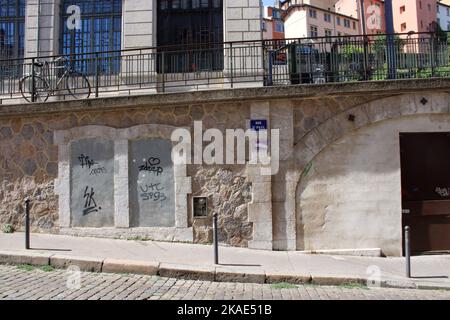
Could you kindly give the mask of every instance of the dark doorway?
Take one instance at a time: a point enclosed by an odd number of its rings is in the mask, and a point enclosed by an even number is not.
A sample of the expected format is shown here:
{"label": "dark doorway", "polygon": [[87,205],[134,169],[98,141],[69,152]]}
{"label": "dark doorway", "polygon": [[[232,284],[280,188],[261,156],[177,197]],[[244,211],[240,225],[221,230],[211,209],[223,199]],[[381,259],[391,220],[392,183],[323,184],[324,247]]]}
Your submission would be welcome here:
{"label": "dark doorway", "polygon": [[157,0],[157,35],[158,57],[158,73],[181,73],[203,71],[214,71],[223,70],[223,0]]}
{"label": "dark doorway", "polygon": [[450,133],[400,133],[402,192],[402,203],[403,213],[402,217],[403,227],[407,225],[411,227],[411,249],[413,253],[450,252]]}

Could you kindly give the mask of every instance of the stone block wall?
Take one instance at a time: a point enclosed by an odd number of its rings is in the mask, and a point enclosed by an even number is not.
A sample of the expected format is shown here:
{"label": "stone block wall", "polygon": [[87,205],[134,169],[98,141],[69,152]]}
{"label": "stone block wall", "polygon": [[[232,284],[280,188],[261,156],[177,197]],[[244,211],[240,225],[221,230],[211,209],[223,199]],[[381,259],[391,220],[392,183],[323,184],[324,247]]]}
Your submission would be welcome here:
{"label": "stone block wall", "polygon": [[131,49],[141,47],[147,47],[156,46],[156,40],[153,35],[155,34],[154,30],[155,25],[154,20],[156,17],[156,1],[150,0],[127,0],[123,2],[122,27],[123,40],[122,49]]}
{"label": "stone block wall", "polygon": [[260,0],[224,0],[225,20],[225,35],[224,37],[225,41],[235,41],[258,40],[262,39],[261,17],[262,11],[262,4]]}
{"label": "stone block wall", "polygon": [[[60,19],[54,17],[59,17],[60,11],[60,0],[26,0],[25,33],[25,57],[37,57],[39,52],[39,56],[49,56],[59,54],[60,24]],[[38,5],[40,1],[40,9]]]}
{"label": "stone block wall", "polygon": [[[62,187],[61,172],[66,165],[58,163],[69,149],[65,147],[61,139],[74,139],[76,134],[85,137],[91,136],[94,126],[121,130],[141,125],[153,125],[156,131],[167,126],[191,128],[194,120],[202,120],[205,128],[218,128],[224,130],[228,128],[241,128],[245,129],[250,115],[247,106],[241,103],[220,103],[216,104],[191,104],[172,107],[153,107],[104,112],[84,111],[50,115],[4,118],[0,119],[0,225],[11,224],[18,230],[23,230],[23,208],[24,200],[27,196],[32,199],[31,214],[32,232],[59,233],[64,229],[64,233],[71,234],[129,238],[137,235],[152,238],[152,233],[146,234],[135,228],[131,228],[122,216],[124,211],[119,209],[115,214],[116,226],[122,227],[120,234],[107,227],[104,231],[81,229],[70,232],[71,218],[68,211],[60,212],[62,197],[67,197],[70,189]],[[188,166],[188,176],[192,177],[192,194],[180,201],[186,201],[188,217],[184,217],[186,227],[192,227],[194,242],[207,243],[211,241],[212,214],[219,213],[220,242],[236,246],[246,246],[252,238],[252,223],[248,221],[247,203],[251,201],[251,185],[246,177],[245,168],[232,166],[228,168],[200,166]],[[208,218],[193,218],[191,205],[193,196],[207,197],[210,205]],[[124,192],[123,185],[127,190],[128,180],[122,181],[118,172],[115,189],[118,194]],[[66,132],[66,138],[57,133],[59,141],[55,141],[55,132]],[[116,153],[121,150],[121,141],[116,141]],[[103,130],[99,130],[97,136],[101,139]],[[83,128],[90,129],[82,134]],[[125,161],[121,166],[122,169],[126,167]],[[64,195],[60,190],[66,190]],[[179,174],[176,169],[175,175]]]}
{"label": "stone block wall", "polygon": [[[384,254],[395,256],[401,254],[401,190],[398,133],[403,132],[450,132],[450,99],[446,91],[450,86],[438,91],[439,83],[431,83],[428,91],[404,94],[386,92],[387,83],[381,83],[379,91],[369,94],[377,84],[341,84],[331,93],[318,97],[315,90],[330,91],[330,85],[316,86],[310,90],[301,86],[285,88],[258,88],[91,100],[30,105],[4,106],[0,108],[0,224],[10,223],[20,230],[23,224],[23,201],[26,196],[32,197],[32,227],[35,232],[60,232],[60,226],[71,228],[67,212],[60,212],[62,198],[60,178],[65,167],[63,143],[54,139],[54,131],[66,131],[68,140],[81,135],[95,135],[95,130],[84,131],[87,126],[118,133],[121,138],[115,141],[116,162],[122,168],[115,175],[115,195],[127,190],[127,144],[122,133],[128,131],[138,138],[142,130],[163,131],[169,128],[194,128],[194,121],[202,120],[204,129],[216,128],[223,132],[227,129],[248,128],[250,119],[267,119],[268,127],[280,131],[280,170],[272,176],[263,176],[258,166],[248,164],[234,165],[189,165],[186,170],[174,169],[175,180],[180,177],[187,178],[176,187],[178,203],[184,203],[187,215],[175,217],[178,224],[190,229],[193,242],[207,243],[212,240],[212,215],[218,213],[220,241],[229,245],[270,250],[308,250],[380,248]],[[121,236],[153,236],[131,227],[123,212],[129,210],[126,199],[121,199],[120,210],[115,211],[115,225]],[[208,216],[204,218],[193,217],[192,197],[206,197],[208,201]],[[98,236],[118,236],[110,230],[96,230]],[[92,230],[80,230],[78,235],[89,235]],[[410,90],[413,83],[407,82],[403,90]],[[423,88],[428,82],[420,82],[417,88]],[[174,240],[168,234],[165,240]]]}

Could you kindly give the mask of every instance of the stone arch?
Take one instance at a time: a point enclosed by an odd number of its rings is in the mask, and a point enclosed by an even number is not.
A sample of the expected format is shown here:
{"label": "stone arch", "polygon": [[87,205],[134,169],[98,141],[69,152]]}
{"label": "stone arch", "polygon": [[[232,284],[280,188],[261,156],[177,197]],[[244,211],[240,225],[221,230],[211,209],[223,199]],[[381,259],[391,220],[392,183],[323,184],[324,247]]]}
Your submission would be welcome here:
{"label": "stone arch", "polygon": [[[448,94],[441,94],[425,93],[423,94],[415,94],[408,96],[404,95],[380,99],[367,103],[356,106],[339,114],[332,118],[317,126],[299,139],[294,147],[295,159],[295,169],[303,173],[298,175],[298,180],[296,185],[295,200],[295,214],[298,215],[298,207],[300,203],[299,193],[302,186],[303,177],[307,174],[311,166],[313,160],[326,150],[328,146],[352,133],[379,123],[386,120],[394,119],[398,119],[409,116],[420,115],[449,114],[450,110],[450,100]],[[298,250],[302,248],[297,240]],[[321,221],[315,221],[319,226]],[[299,224],[299,217],[295,219]],[[391,250],[396,256],[398,253]]]}
{"label": "stone arch", "polygon": [[450,113],[450,95],[446,94],[427,92],[429,93],[396,96],[375,100],[364,104],[358,105],[350,109],[344,111],[318,125],[294,142],[294,150],[295,164],[296,168],[303,171],[314,158],[328,145],[351,132],[380,121],[396,118],[408,115],[421,114],[427,114]]}

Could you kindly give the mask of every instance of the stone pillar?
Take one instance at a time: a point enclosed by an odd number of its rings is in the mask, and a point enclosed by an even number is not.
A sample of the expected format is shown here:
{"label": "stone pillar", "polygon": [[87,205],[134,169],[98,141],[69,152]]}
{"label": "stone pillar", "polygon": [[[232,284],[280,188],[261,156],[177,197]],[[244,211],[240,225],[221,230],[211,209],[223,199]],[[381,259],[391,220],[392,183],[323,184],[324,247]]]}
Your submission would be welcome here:
{"label": "stone pillar", "polygon": [[122,49],[129,49],[141,47],[150,47],[156,45],[156,39],[152,38],[155,33],[154,28],[156,25],[156,20],[154,24],[154,20],[156,9],[156,1],[150,0],[123,0],[122,23]]}
{"label": "stone pillar", "polygon": [[177,228],[188,228],[188,194],[192,193],[192,184],[191,177],[187,176],[187,165],[174,165],[175,185],[175,224]]}
{"label": "stone pillar", "polygon": [[237,41],[256,40],[257,42],[227,44],[225,47],[224,58],[224,74],[230,84],[233,83],[233,88],[247,86],[263,86],[263,76],[264,70],[262,58],[262,50],[261,43],[257,41],[262,40],[261,16],[262,4],[260,0],[224,0],[224,41]]}
{"label": "stone pillar", "polygon": [[[147,48],[156,46],[156,0],[124,0],[122,10],[122,41],[121,45],[122,49],[128,49]],[[128,85],[130,90],[137,90],[136,93],[143,89],[142,93],[156,93],[156,85],[157,77],[154,73],[156,69],[156,50],[139,50],[122,51],[121,66],[121,75],[122,81]],[[143,74],[147,85],[143,88],[141,87]]]}
{"label": "stone pillar", "polygon": [[[26,5],[25,30],[25,57],[37,57],[39,49],[39,56],[57,55],[59,52],[60,26],[60,0],[27,0]],[[38,5],[40,1],[40,9]]]}
{"label": "stone pillar", "polygon": [[70,193],[70,147],[62,141],[59,141],[59,138],[64,138],[59,135],[55,135],[55,142],[58,146],[58,177],[55,181],[55,193],[59,195],[59,228],[69,228],[71,225]]}
{"label": "stone pillar", "polygon": [[276,101],[271,103],[271,129],[280,129],[280,169],[278,174],[274,175],[272,183],[273,197],[274,241],[274,249],[281,250],[296,250],[296,238],[295,195],[299,177],[298,170],[294,170],[293,161],[294,129],[294,122],[293,107],[291,101]]}
{"label": "stone pillar", "polygon": [[[252,202],[248,204],[248,221],[253,223],[253,238],[248,244],[248,248],[271,250],[273,249],[273,232],[272,209],[272,176],[268,175],[262,175],[260,171],[264,169],[261,165],[247,165],[247,175],[248,179],[252,184]],[[268,128],[270,128],[270,108],[268,102],[255,102],[251,104],[250,109],[251,119],[255,119],[260,120],[264,119],[268,120]],[[268,141],[268,145],[270,145],[270,141]]]}
{"label": "stone pillar", "polygon": [[273,250],[273,244],[272,200],[271,181],[272,176],[261,175],[261,166],[249,166],[247,168],[247,175],[248,179],[252,184],[252,202],[248,204],[248,220],[253,223],[253,238],[248,244],[248,248],[256,249]]}
{"label": "stone pillar", "polygon": [[129,199],[128,170],[128,159],[129,149],[128,140],[122,139],[114,141],[115,162],[114,160],[114,200],[115,204],[114,211],[114,220],[116,228],[128,228],[130,225],[130,219],[129,212],[130,208]]}
{"label": "stone pillar", "polygon": [[262,4],[260,0],[224,0],[224,40],[228,42],[229,41],[258,40],[262,39],[261,16]]}

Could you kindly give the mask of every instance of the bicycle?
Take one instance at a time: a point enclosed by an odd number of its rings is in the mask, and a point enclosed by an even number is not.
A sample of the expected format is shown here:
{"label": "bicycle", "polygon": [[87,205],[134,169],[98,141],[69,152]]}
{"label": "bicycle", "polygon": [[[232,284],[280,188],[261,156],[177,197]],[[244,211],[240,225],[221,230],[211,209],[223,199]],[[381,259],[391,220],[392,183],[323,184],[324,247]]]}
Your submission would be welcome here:
{"label": "bicycle", "polygon": [[55,72],[56,81],[55,86],[52,86],[53,78],[50,72],[50,65],[48,61],[41,62],[41,61],[34,62],[34,68],[33,73],[25,76],[19,81],[19,89],[24,99],[28,102],[43,102],[47,101],[49,97],[59,91],[66,89],[70,95],[76,99],[87,99],[91,94],[91,86],[88,78],[84,75],[74,70],[73,67],[67,64],[68,59],[64,57],[59,57],[52,62],[54,63],[53,70],[60,71],[60,76]]}

